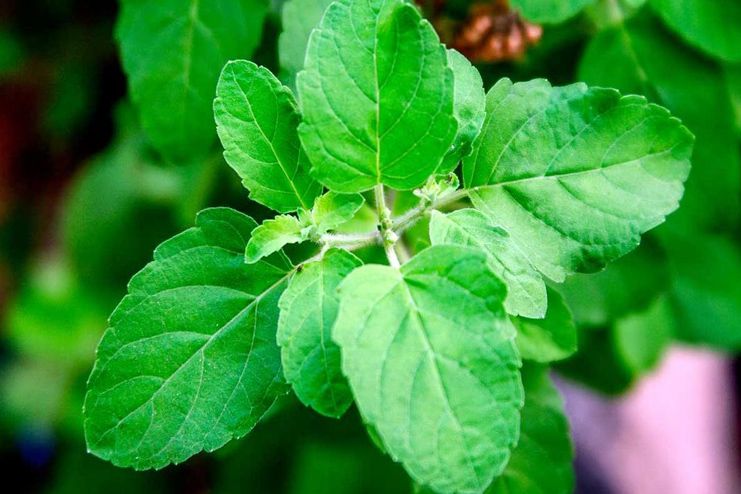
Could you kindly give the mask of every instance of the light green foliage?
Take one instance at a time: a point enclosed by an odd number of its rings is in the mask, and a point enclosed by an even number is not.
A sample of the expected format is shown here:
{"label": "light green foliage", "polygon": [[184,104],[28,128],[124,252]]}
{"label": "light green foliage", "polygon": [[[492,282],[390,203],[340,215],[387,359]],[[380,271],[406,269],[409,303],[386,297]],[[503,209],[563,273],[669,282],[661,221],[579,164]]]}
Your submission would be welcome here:
{"label": "light green foliage", "polygon": [[95,367],[89,381],[85,405],[85,430],[88,446],[92,453],[117,465],[141,469],[162,467],[170,463],[179,463],[201,450],[211,451],[247,433],[286,389],[281,370],[279,349],[275,342],[278,314],[278,300],[286,284],[288,267],[277,261],[264,261],[251,265],[244,264],[243,252],[251,231],[256,225],[252,219],[231,209],[208,209],[199,214],[196,226],[161,244],[155,252],[155,259],[130,281],[128,294],[115,310],[99,347]]}
{"label": "light green foliage", "polygon": [[306,240],[302,234],[302,225],[296,217],[287,215],[280,215],[264,222],[253,231],[246,247],[245,254],[245,262],[252,264],[258,262],[263,258],[281,250],[286,245],[292,243],[297,243]]}
{"label": "light green foliage", "polygon": [[353,271],[340,286],[340,311],[332,334],[342,350],[342,366],[363,417],[376,428],[390,454],[401,462],[416,481],[442,492],[479,493],[503,470],[518,436],[519,412],[523,399],[519,373],[520,362],[514,342],[514,332],[502,306],[506,289],[490,269],[485,255],[473,249],[454,246],[434,246],[421,252],[398,271],[388,266],[368,265]]}
{"label": "light green foliage", "polygon": [[318,26],[327,7],[331,4],[333,0],[289,0],[284,3],[281,16],[282,20],[283,31],[280,36],[278,44],[281,68],[284,76],[290,86],[294,86],[297,73],[303,68],[307,47],[312,30]]}
{"label": "light green foliage", "polygon": [[525,390],[525,405],[522,411],[522,428],[519,441],[504,472],[485,493],[488,494],[570,494],[574,491],[575,481],[572,463],[574,453],[570,440],[568,423],[564,410],[564,404],[557,390],[548,377],[548,367],[527,365],[522,370],[522,378]]}
{"label": "light green foliage", "polygon": [[454,114],[458,123],[458,131],[453,146],[453,150],[449,151],[437,172],[441,174],[447,173],[455,169],[458,165],[460,160],[471,153],[473,140],[478,136],[485,118],[485,93],[481,76],[476,68],[471,65],[467,58],[453,49],[449,49],[447,53],[449,65],[454,74]]}
{"label": "light green foliage", "polygon": [[475,206],[508,232],[512,241],[538,270],[555,281],[561,281],[570,273],[595,271],[635,248],[644,232],[662,223],[666,215],[677,208],[689,170],[693,136],[665,110],[637,96],[622,96],[615,90],[596,88],[588,89],[583,83],[554,89],[544,79],[515,84],[505,79],[496,84],[487,95],[487,119],[472,156],[464,161],[465,185],[476,188],[470,194]]}
{"label": "light green foliage", "polygon": [[340,349],[332,340],[331,331],[337,315],[339,300],[337,288],[341,281],[354,269],[362,264],[352,253],[334,248],[328,252],[322,260],[306,264],[294,275],[279,302],[280,312],[277,341],[280,346],[283,366],[286,379],[292,386],[300,400],[318,412],[331,417],[340,417],[352,403],[352,396],[340,368]]}
{"label": "light green foliage", "polygon": [[589,84],[616,88],[625,93],[643,94],[654,102],[664,105],[684,122],[697,137],[692,160],[693,165],[682,206],[670,223],[685,231],[694,225],[711,228],[734,224],[739,217],[741,190],[741,163],[739,159],[737,138],[733,131],[733,116],[725,83],[719,68],[694,52],[683,49],[676,39],[659,24],[648,18],[639,16],[622,25],[601,32],[591,40],[580,63],[578,77]]}
{"label": "light green foliage", "polygon": [[560,23],[572,17],[580,12],[587,6],[593,4],[596,0],[511,0],[512,7],[520,11],[524,18],[530,21],[541,23]]}
{"label": "light green foliage", "polygon": [[492,225],[486,216],[480,212],[472,209],[462,209],[446,215],[433,211],[430,227],[430,238],[433,244],[445,244],[469,246],[483,250],[489,257],[493,271],[507,284],[508,290],[504,306],[510,314],[534,318],[541,318],[545,315],[547,302],[545,284],[538,273],[510,239],[506,231]]}
{"label": "light green foliage", "polygon": [[364,204],[365,200],[363,196],[359,194],[342,194],[329,191],[315,200],[311,213],[311,223],[315,226],[317,234],[322,234],[339,227],[351,220]]}
{"label": "light green foliage", "polygon": [[261,0],[122,0],[117,29],[117,35],[132,97],[140,112],[143,127],[154,145],[169,160],[178,163],[204,157],[210,149],[214,138],[212,111],[213,94],[220,71],[228,60],[250,56],[260,39],[268,1]]}
{"label": "light green foliage", "polygon": [[218,83],[214,105],[214,111],[218,133],[225,150],[224,155],[227,162],[239,175],[253,200],[280,212],[293,211],[300,207],[309,209],[314,198],[321,193],[321,187],[308,174],[309,163],[298,139],[297,130],[299,117],[294,98],[290,90],[281,84],[270,71],[249,61],[233,61],[225,66]]}
{"label": "light green foliage", "polygon": [[565,359],[574,353],[577,349],[577,331],[570,312],[561,295],[553,289],[548,289],[548,309],[544,319],[513,318],[514,325],[517,329],[517,345],[523,359],[545,363]]}
{"label": "light green foliage", "polygon": [[420,186],[439,166],[455,139],[457,126],[453,113],[454,82],[445,51],[431,25],[422,18],[415,7],[401,0],[371,0],[365,1],[339,0],[329,7],[319,28],[312,33],[307,53],[305,70],[298,75],[297,82],[303,118],[299,133],[313,166],[312,172],[324,185],[337,192],[360,192],[382,183],[397,189],[407,190]]}
{"label": "light green foliage", "polygon": [[713,56],[726,61],[741,62],[741,31],[739,27],[741,23],[741,3],[734,1],[704,0],[650,0],[650,4],[663,20],[669,26],[688,42]]}

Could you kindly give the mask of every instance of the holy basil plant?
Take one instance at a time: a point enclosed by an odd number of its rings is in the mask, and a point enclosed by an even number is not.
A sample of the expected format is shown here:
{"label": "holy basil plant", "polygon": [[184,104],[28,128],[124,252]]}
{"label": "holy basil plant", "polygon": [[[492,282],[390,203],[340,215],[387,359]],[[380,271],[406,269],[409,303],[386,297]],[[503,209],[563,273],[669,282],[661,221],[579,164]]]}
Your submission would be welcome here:
{"label": "holy basil plant", "polygon": [[[572,273],[594,272],[637,247],[643,233],[661,224],[678,205],[689,170],[694,136],[664,109],[639,97],[581,84],[554,88],[545,80],[515,83],[503,78],[485,94],[478,71],[459,53],[446,49],[415,7],[401,0],[340,0],[331,4],[310,36],[304,66],[296,78],[297,96],[268,70],[248,61],[232,61],[222,70],[214,103],[215,120],[226,158],[255,201],[281,214],[260,223],[227,207],[208,209],[199,213],[194,226],[157,247],[153,261],[133,277],[100,344],[85,403],[85,430],[89,451],[120,466],[147,469],[164,467],[246,435],[291,389],[301,402],[327,417],[340,417],[355,404],[376,444],[404,467],[420,489],[441,493],[524,492],[569,492],[573,487],[572,452],[562,403],[548,376],[548,364],[576,352],[576,329],[556,285]],[[385,253],[385,264],[373,263],[374,251]],[[425,232],[412,243],[411,231]],[[309,248],[283,249],[301,242]]]}

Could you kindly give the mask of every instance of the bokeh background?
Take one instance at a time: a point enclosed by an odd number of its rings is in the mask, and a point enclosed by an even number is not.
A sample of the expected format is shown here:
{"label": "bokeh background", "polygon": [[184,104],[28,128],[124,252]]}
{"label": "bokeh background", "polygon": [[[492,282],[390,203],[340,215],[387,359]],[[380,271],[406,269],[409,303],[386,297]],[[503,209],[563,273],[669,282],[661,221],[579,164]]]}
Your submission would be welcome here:
{"label": "bokeh background", "polygon": [[[153,246],[191,224],[197,211],[209,205],[229,205],[261,218],[267,213],[249,200],[238,179],[223,162],[216,144],[206,157],[188,162],[166,159],[140,126],[141,109],[131,101],[114,33],[119,7],[113,0],[3,0],[0,4],[0,462],[8,492],[339,493],[407,493],[413,490],[403,471],[371,445],[354,410],[339,422],[321,418],[289,399],[282,412],[260,424],[252,434],[211,455],[200,455],[179,466],[147,473],[118,469],[85,453],[81,412],[85,382],[107,317],[124,293],[128,278],[150,260]],[[615,493],[732,494],[739,488],[739,362],[736,356],[741,346],[741,3],[729,0],[681,0],[679,12],[662,0],[582,0],[584,9],[572,16],[526,8],[539,2],[520,0],[521,16],[508,2],[433,1],[419,3],[444,40],[478,62],[487,88],[503,75],[519,81],[546,76],[554,85],[582,81],[647,96],[679,116],[697,137],[692,174],[682,208],[637,250],[601,274],[573,277],[561,288],[580,328],[580,351],[557,368],[558,382],[565,396],[576,448],[577,491],[584,494]],[[289,83],[296,73],[279,50],[284,1],[269,3],[258,48],[242,55],[267,66]],[[291,0],[294,14],[311,21],[314,12],[299,5],[326,5],[328,1]],[[686,19],[709,21],[710,35]]]}

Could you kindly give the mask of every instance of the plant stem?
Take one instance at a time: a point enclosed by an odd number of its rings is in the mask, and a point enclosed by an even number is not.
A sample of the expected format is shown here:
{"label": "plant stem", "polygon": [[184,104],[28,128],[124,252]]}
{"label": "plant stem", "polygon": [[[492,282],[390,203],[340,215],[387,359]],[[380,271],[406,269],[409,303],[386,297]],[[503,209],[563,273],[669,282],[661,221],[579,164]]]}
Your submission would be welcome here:
{"label": "plant stem", "polygon": [[376,208],[377,210],[381,237],[386,255],[390,265],[395,268],[399,268],[401,264],[394,248],[395,243],[398,239],[398,235],[394,232],[390,209],[386,206],[385,197],[385,191],[382,184],[378,184],[374,189]]}
{"label": "plant stem", "polygon": [[318,241],[322,246],[321,255],[330,248],[335,247],[341,248],[351,251],[367,246],[379,244],[383,246],[390,264],[395,267],[400,267],[399,257],[394,247],[402,234],[432,210],[445,208],[465,198],[473,189],[461,189],[440,197],[433,202],[423,203],[395,219],[391,219],[391,214],[386,204],[384,187],[378,184],[374,190],[375,199],[378,216],[379,230],[355,234],[323,234]]}

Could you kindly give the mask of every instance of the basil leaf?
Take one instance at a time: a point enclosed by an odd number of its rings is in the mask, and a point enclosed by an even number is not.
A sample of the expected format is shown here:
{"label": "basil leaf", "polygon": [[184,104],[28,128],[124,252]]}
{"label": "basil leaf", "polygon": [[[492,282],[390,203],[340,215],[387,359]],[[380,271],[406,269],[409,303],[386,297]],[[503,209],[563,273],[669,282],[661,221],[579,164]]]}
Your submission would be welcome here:
{"label": "basil leaf", "polygon": [[545,285],[540,275],[531,265],[526,257],[521,253],[505,231],[492,225],[488,218],[482,213],[473,209],[462,209],[446,215],[436,211],[432,213],[430,225],[430,238],[433,245],[442,244],[468,246],[480,249],[488,254],[493,271],[506,283],[508,290],[504,306],[510,314],[534,318],[542,318],[546,312],[547,301]]}
{"label": "basil leaf", "polygon": [[368,265],[354,270],[340,286],[340,310],[332,335],[342,350],[342,368],[349,381],[361,414],[375,428],[391,456],[402,463],[415,481],[442,492],[481,493],[504,468],[518,436],[519,412],[523,398],[519,372],[520,360],[513,340],[514,331],[502,306],[506,289],[490,269],[486,255],[476,250],[455,246],[433,246],[421,252],[398,270],[388,266]]}
{"label": "basil leaf", "polygon": [[196,226],[170,239],[156,249],[153,261],[131,279],[128,294],[115,310],[98,349],[97,360],[89,382],[85,405],[85,431],[88,447],[92,453],[117,465],[139,469],[160,468],[171,463],[179,463],[202,450],[211,451],[249,432],[286,388],[282,374],[279,349],[274,340],[278,319],[278,300],[287,282],[289,267],[279,262],[243,263],[243,251],[255,223],[251,218],[226,208],[206,209],[198,215]]}
{"label": "basil leaf", "polygon": [[431,25],[421,17],[417,9],[403,0],[370,0],[366,2],[339,0],[329,6],[319,27],[312,32],[307,52],[305,69],[297,77],[303,120],[298,132],[313,165],[312,174],[331,190],[342,192],[361,192],[382,183],[397,189],[408,190],[421,186],[438,167],[455,139],[457,125],[453,114],[454,84],[446,53]]}
{"label": "basil leaf", "polygon": [[295,79],[297,74],[304,66],[307,47],[312,30],[319,25],[324,13],[333,0],[289,0],[284,3],[281,15],[283,30],[279,38],[278,47],[281,68],[284,78],[291,87],[295,87]]}
{"label": "basil leaf", "polygon": [[681,232],[696,227],[715,229],[734,228],[741,212],[741,161],[738,151],[738,141],[733,129],[734,118],[723,75],[717,66],[695,52],[684,49],[666,29],[653,19],[639,16],[622,25],[601,32],[589,43],[579,66],[579,79],[593,85],[616,88],[625,93],[643,94],[653,102],[664,105],[687,125],[697,137],[692,158],[693,170],[688,180],[682,206],[668,223]]}
{"label": "basil leaf", "polygon": [[741,62],[741,31],[738,27],[741,23],[741,3],[732,1],[720,2],[716,0],[650,0],[650,4],[663,20],[669,26],[683,38],[691,44],[699,48],[711,56],[730,62]]}
{"label": "basil leaf", "polygon": [[301,401],[323,415],[337,418],[344,414],[352,402],[352,396],[340,368],[340,348],[331,340],[331,330],[337,315],[339,300],[337,288],[341,281],[354,269],[363,264],[355,256],[344,250],[332,249],[326,253],[322,260],[304,265],[293,277],[279,302],[280,312],[278,336],[285,376]]}
{"label": "basil leaf", "polygon": [[449,173],[455,169],[461,159],[471,154],[473,142],[480,132],[486,115],[485,108],[485,94],[481,77],[477,69],[473,67],[467,58],[455,50],[449,49],[447,53],[449,65],[454,74],[454,114],[458,124],[458,131],[451,151],[449,151],[437,172],[439,174]]}
{"label": "basil leaf", "polygon": [[518,348],[523,359],[544,363],[565,359],[577,351],[577,330],[568,307],[559,293],[552,289],[548,289],[548,308],[544,319],[513,318],[513,322],[518,331],[517,340]]}
{"label": "basil leaf", "polygon": [[568,421],[565,415],[563,401],[548,375],[548,368],[543,366],[527,365],[522,368],[522,377],[525,390],[525,403],[522,413],[522,422],[520,439],[504,472],[485,493],[488,494],[533,494],[537,493],[560,494],[571,494],[575,486],[575,477],[572,464],[574,453],[570,438]]}
{"label": "basil leaf", "polygon": [[595,271],[637,247],[641,234],[663,222],[666,215],[675,210],[683,193],[683,183],[689,172],[693,135],[664,109],[636,96],[622,96],[615,90],[585,87],[582,83],[554,89],[544,79],[515,84],[504,78],[487,95],[487,121],[472,156],[464,161],[464,177],[475,206],[509,234],[512,241],[539,271],[555,281],[561,281],[570,273]]}
{"label": "basil leaf", "polygon": [[219,74],[224,64],[231,59],[249,57],[258,44],[262,33],[262,26],[268,5],[267,0],[122,0],[116,33],[132,97],[140,113],[143,128],[157,149],[170,161],[180,162],[203,158],[210,150],[215,138],[211,103]]}
{"label": "basil leaf", "polygon": [[293,211],[300,207],[308,210],[315,197],[321,193],[321,186],[308,175],[308,162],[297,135],[299,116],[292,93],[276,79],[270,71],[251,62],[242,60],[231,62],[225,66],[218,83],[214,105],[214,112],[219,136],[224,147],[224,156],[227,162],[239,175],[253,200],[280,212]]}
{"label": "basil leaf", "polygon": [[330,191],[316,199],[311,213],[312,217],[312,222],[316,227],[319,234],[335,229],[351,220],[364,204],[365,200],[363,196],[359,194],[340,194]]}
{"label": "basil leaf", "polygon": [[273,219],[267,220],[253,230],[245,250],[245,261],[250,264],[257,262],[261,259],[281,250],[285,245],[293,243],[298,243],[306,239],[302,234],[302,225],[296,217],[287,215],[279,215]]}

